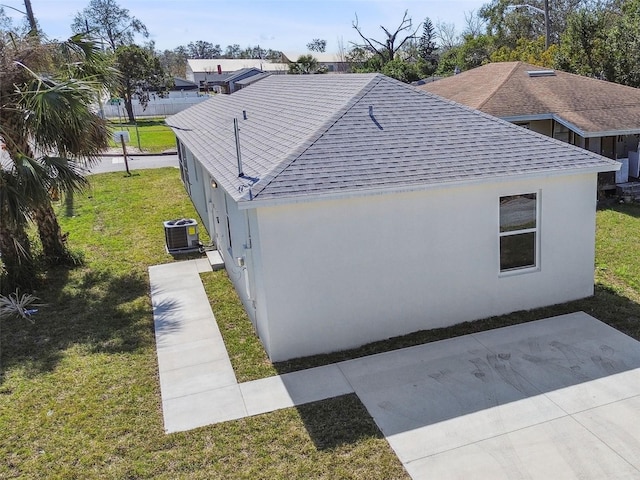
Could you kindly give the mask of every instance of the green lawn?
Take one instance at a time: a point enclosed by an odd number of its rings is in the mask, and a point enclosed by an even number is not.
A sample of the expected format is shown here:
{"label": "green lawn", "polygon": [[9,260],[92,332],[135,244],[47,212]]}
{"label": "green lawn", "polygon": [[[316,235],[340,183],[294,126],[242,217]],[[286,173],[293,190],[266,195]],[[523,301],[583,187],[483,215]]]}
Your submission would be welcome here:
{"label": "green lawn", "polygon": [[[130,138],[130,142],[127,143],[127,147],[139,147],[144,151],[151,153],[157,153],[168,150],[175,150],[176,146],[175,136],[172,131],[164,122],[164,118],[152,118],[148,119],[137,119],[137,125],[128,123],[120,124],[114,121],[110,122],[111,131],[119,131],[124,130],[129,132]],[[120,147],[122,144],[117,144],[110,140],[109,145],[112,147]]]}
{"label": "green lawn", "polygon": [[[0,335],[1,357],[0,407],[0,478],[50,479],[55,478],[268,479],[409,478],[357,398],[351,395],[179,434],[165,435],[163,425],[147,271],[148,265],[174,261],[164,250],[163,220],[196,215],[179,180],[179,172],[173,168],[139,171],[129,178],[120,173],[92,176],[92,188],[77,198],[69,217],[65,205],[60,205],[61,222],[73,249],[84,252],[85,266],[70,270],[47,271],[45,283],[37,293],[48,306],[40,309],[34,325],[18,320],[3,321]],[[270,372],[268,363],[257,368],[247,367],[254,376]],[[236,306],[232,305],[228,319],[232,321]],[[257,360],[248,355],[243,363],[248,364]],[[223,303],[233,304],[221,295]],[[239,326],[246,333],[246,323]]]}
{"label": "green lawn", "polygon": [[[43,273],[45,281],[37,294],[48,305],[40,309],[34,325],[18,320],[3,321],[0,336],[0,373],[0,478],[31,478],[292,479],[404,479],[408,476],[356,396],[350,395],[178,434],[164,435],[147,271],[149,265],[174,261],[164,250],[163,219],[197,216],[183,189],[176,169],[137,171],[131,178],[118,173],[93,176],[91,189],[76,199],[72,209],[60,204],[61,222],[73,249],[83,253],[85,265],[72,270],[54,270]],[[598,212],[596,295],[590,299],[401,337],[351,351],[270,364],[223,270],[202,276],[238,378],[243,381],[373,353],[578,310],[583,310],[640,340],[640,259],[636,253],[640,237],[640,205],[618,205]],[[210,241],[201,229],[201,240]]]}

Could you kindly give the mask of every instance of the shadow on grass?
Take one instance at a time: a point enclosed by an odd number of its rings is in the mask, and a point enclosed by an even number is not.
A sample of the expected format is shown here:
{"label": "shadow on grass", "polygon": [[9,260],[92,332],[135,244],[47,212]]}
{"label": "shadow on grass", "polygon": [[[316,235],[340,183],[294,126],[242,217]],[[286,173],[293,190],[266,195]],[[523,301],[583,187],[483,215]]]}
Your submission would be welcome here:
{"label": "shadow on grass", "polygon": [[597,209],[602,211],[607,210],[615,211],[636,218],[640,218],[640,203],[636,202],[630,204],[615,202],[617,203],[610,203],[601,206]]}
{"label": "shadow on grass", "polygon": [[153,330],[148,321],[151,311],[148,298],[148,279],[136,274],[115,275],[109,272],[97,272],[84,268],[79,268],[75,271],[59,268],[48,271],[44,288],[35,293],[45,304],[34,317],[35,322],[31,324],[17,319],[3,320],[0,342],[1,350],[0,378],[4,378],[4,373],[13,368],[20,368],[25,375],[30,377],[53,370],[62,359],[66,350],[72,347],[79,348],[83,354],[133,352],[153,343]]}
{"label": "shadow on grass", "polygon": [[384,435],[380,431],[377,426],[355,393],[303,405],[296,407],[311,439],[318,450],[332,450],[345,445],[352,445],[369,438],[384,439]]}

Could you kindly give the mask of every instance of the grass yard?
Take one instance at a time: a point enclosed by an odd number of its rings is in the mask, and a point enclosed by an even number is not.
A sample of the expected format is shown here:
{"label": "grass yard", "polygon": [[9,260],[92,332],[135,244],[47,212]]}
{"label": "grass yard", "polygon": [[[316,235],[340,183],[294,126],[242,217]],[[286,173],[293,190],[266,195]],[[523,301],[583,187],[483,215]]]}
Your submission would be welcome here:
{"label": "grass yard", "polygon": [[[65,216],[66,206],[60,205],[60,221],[73,249],[84,252],[85,266],[70,270],[46,271],[46,282],[37,294],[47,305],[37,315],[35,324],[14,320],[2,321],[0,336],[0,478],[36,479],[147,478],[172,479],[372,479],[407,479],[406,473],[356,396],[351,395],[183,433],[165,435],[163,428],[147,270],[148,265],[173,261],[165,252],[162,220],[196,215],[180,182],[177,169],[142,170],[128,178],[119,173],[95,175],[90,191],[76,197],[72,216]],[[254,377],[270,373],[269,364],[249,367],[257,359],[249,355],[241,360]],[[247,334],[246,323],[238,321],[240,343]],[[237,312],[232,305],[227,318],[230,323]],[[222,304],[234,303],[222,296]]]}
{"label": "grass yard", "polygon": [[[76,269],[44,272],[46,282],[37,294],[47,305],[37,314],[35,325],[16,320],[3,321],[0,336],[0,478],[27,478],[294,479],[407,479],[406,473],[356,396],[350,395],[187,432],[164,435],[147,271],[147,266],[174,260],[164,252],[163,219],[197,216],[182,187],[177,169],[142,170],[130,177],[115,173],[94,176],[91,190],[77,196],[71,213],[60,204],[60,219],[72,248],[84,254],[85,265]],[[640,205],[617,205],[598,212],[596,295],[591,298],[538,310],[514,314],[396,338],[350,351],[270,364],[223,270],[202,276],[239,381],[243,381],[483,330],[580,310],[585,311],[640,340],[640,257],[636,254],[640,236]],[[210,241],[201,230],[202,242]]]}
{"label": "grass yard", "polygon": [[[110,126],[113,131],[127,130],[131,138],[126,147],[140,147],[143,151],[151,153],[157,153],[169,150],[175,150],[176,146],[175,136],[172,131],[164,122],[164,118],[152,118],[148,119],[137,119],[137,125],[128,123],[120,124],[116,122],[110,122]],[[121,147],[121,145],[110,140],[109,145],[112,147]]]}

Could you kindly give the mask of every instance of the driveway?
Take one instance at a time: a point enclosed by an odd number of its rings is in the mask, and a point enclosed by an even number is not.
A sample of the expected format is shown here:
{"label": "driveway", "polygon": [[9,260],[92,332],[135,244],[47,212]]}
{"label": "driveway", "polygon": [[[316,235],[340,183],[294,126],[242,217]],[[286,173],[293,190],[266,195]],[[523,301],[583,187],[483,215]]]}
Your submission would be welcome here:
{"label": "driveway", "polygon": [[409,473],[414,479],[569,479],[640,478],[640,343],[586,314],[572,314],[466,336],[342,363],[340,367]]}

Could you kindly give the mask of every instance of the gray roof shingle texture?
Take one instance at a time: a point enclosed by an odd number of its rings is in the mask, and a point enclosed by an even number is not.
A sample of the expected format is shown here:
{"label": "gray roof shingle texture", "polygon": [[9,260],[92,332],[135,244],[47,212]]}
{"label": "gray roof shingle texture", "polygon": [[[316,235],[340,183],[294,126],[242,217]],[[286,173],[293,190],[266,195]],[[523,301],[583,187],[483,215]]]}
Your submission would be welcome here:
{"label": "gray roof shingle texture", "polygon": [[[473,182],[494,177],[582,170],[599,171],[615,170],[616,163],[593,153],[542,136],[406,85],[379,74],[348,74],[350,75],[272,76],[231,95],[220,95],[171,117],[167,121],[179,137],[217,181],[236,201],[271,200],[389,189],[417,189],[436,184]],[[233,123],[234,116],[239,120],[244,177],[238,178],[236,150]]]}
{"label": "gray roof shingle texture", "polygon": [[427,91],[501,118],[540,115],[556,115],[585,133],[640,131],[640,89],[564,72],[556,70],[553,76],[530,77],[527,72],[547,69],[522,62],[499,62],[485,65],[417,88]]}

